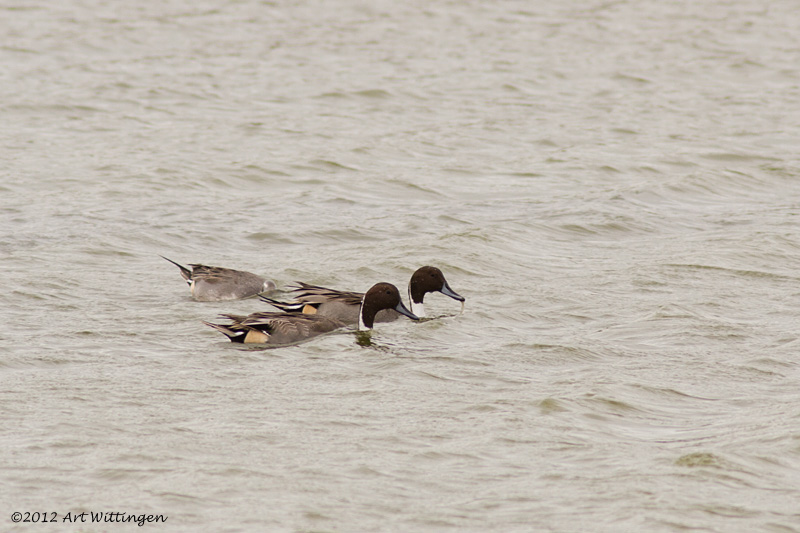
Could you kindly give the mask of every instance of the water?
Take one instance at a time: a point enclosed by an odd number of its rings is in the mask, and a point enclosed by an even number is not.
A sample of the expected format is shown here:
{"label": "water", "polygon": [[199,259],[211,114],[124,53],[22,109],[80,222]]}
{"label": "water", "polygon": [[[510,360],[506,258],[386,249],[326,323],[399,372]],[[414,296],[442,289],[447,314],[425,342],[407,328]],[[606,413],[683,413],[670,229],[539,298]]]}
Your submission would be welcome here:
{"label": "water", "polygon": [[[95,531],[140,530],[135,524],[65,524],[65,514],[87,511],[166,515],[168,522],[141,526],[153,531],[800,531],[800,417],[798,393],[800,221],[800,15],[793,2],[569,2],[301,3],[177,1],[123,4],[73,0],[56,4],[3,3],[0,87],[0,245],[4,278],[0,310],[1,530]],[[359,291],[383,279],[404,287],[414,268],[436,264],[468,302],[463,316],[457,303],[437,294],[425,301],[437,321],[380,324],[365,347],[346,331],[285,350],[238,348],[201,323],[223,312],[246,313],[266,308],[257,301],[193,303],[176,269],[158,256],[262,272],[282,286],[297,280]],[[58,524],[13,524],[12,512],[57,512]]]}

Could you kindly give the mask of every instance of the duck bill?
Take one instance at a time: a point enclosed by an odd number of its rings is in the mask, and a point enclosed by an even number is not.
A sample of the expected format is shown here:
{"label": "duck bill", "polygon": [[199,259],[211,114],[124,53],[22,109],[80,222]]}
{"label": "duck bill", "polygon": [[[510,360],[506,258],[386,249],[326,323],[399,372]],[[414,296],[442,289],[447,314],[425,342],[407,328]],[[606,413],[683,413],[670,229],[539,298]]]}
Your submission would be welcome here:
{"label": "duck bill", "polygon": [[409,310],[406,307],[401,301],[394,309],[399,313],[404,315],[408,317],[413,320],[420,320],[420,318]]}
{"label": "duck bill", "polygon": [[451,289],[446,281],[442,287],[440,291],[441,293],[458,301],[464,302],[465,298],[461,296]]}

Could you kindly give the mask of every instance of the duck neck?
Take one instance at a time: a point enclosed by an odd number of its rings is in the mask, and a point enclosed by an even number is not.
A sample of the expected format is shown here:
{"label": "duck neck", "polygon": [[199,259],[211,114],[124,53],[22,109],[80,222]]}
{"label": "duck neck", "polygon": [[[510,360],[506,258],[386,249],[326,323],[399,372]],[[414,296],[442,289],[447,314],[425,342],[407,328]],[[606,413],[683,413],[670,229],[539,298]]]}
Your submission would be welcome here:
{"label": "duck neck", "polygon": [[[424,296],[424,292],[419,294],[414,293],[418,291],[412,291],[412,287],[410,282],[408,290],[410,303],[411,307],[411,312],[418,317],[422,318],[426,316],[423,301]],[[415,297],[419,299],[419,301],[416,301]]]}
{"label": "duck neck", "polygon": [[365,307],[364,297],[362,300],[359,310],[358,329],[359,331],[370,330],[373,328],[375,315],[378,313],[369,307]]}

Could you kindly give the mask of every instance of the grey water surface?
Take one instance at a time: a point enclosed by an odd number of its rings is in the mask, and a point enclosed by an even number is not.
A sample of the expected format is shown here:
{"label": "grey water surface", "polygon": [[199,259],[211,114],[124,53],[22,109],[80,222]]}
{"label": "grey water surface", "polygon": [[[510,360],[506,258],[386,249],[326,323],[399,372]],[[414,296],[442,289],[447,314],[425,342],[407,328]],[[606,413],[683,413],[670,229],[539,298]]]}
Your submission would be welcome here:
{"label": "grey water surface", "polygon": [[[211,0],[0,2],[0,325],[0,531],[599,532],[798,532],[800,521],[800,13],[795,1],[475,1],[391,2]],[[467,307],[436,293],[425,301],[436,321],[380,323],[368,340],[345,330],[298,346],[270,350],[237,346],[201,323],[222,314],[270,309],[257,299],[202,304],[192,300],[178,270],[158,254],[183,263],[202,263],[263,273],[282,287],[296,280],[361,292],[379,280],[405,287],[417,266],[439,266]],[[165,515],[163,523],[72,523],[63,518],[83,512]],[[57,513],[57,523],[12,522],[12,513]]]}

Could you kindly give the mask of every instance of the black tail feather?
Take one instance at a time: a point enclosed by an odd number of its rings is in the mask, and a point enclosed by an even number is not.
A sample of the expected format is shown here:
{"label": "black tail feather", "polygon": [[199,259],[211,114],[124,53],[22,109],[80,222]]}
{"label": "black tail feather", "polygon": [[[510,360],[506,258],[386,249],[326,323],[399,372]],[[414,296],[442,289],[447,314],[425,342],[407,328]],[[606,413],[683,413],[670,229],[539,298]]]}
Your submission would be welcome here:
{"label": "black tail feather", "polygon": [[182,277],[188,282],[191,283],[192,277],[192,271],[186,267],[162,255],[159,256],[175,265],[180,269]]}

